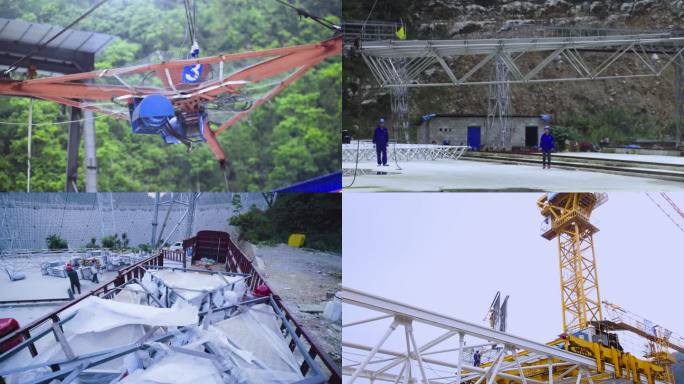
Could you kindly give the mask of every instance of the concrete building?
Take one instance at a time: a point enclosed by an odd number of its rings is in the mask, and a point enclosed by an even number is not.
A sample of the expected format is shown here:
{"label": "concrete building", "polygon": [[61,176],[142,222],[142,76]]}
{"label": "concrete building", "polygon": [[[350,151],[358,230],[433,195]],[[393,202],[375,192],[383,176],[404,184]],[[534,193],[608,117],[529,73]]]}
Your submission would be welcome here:
{"label": "concrete building", "polygon": [[[499,145],[496,133],[488,133],[486,128],[487,115],[438,114],[427,121],[423,121],[418,128],[417,137],[418,143],[427,144],[433,143],[440,144],[447,143],[453,145],[468,145],[476,150],[501,146]],[[513,115],[510,119],[512,127],[511,143],[512,149],[529,148],[538,146],[540,138],[543,133],[544,121],[537,115]]]}

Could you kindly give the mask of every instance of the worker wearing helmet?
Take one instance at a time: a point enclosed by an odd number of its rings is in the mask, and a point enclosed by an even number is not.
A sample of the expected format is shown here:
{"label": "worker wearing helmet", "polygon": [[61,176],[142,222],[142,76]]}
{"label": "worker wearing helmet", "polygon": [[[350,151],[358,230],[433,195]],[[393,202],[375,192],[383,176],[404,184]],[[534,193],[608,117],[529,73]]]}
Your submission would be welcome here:
{"label": "worker wearing helmet", "polygon": [[74,293],[76,292],[76,288],[78,290],[78,294],[81,294],[81,288],[77,273],[73,268],[71,264],[70,263],[66,265],[66,269],[67,275],[70,281],[70,288],[73,294]]}
{"label": "worker wearing helmet", "polygon": [[374,132],[373,141],[376,149],[377,159],[377,166],[388,166],[387,161],[387,148],[389,137],[388,128],[384,126],[385,121],[384,118],[380,118]]}
{"label": "worker wearing helmet", "polygon": [[540,147],[542,151],[542,160],[543,168],[549,168],[550,170],[551,164],[551,151],[555,148],[554,139],[550,132],[550,126],[544,126],[544,133],[541,137],[540,142]]}

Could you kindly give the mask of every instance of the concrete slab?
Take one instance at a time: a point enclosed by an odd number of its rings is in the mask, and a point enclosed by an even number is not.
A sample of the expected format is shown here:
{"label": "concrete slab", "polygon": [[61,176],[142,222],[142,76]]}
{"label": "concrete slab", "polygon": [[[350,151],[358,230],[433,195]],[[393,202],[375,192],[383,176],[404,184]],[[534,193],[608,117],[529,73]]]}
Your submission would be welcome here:
{"label": "concrete slab", "polygon": [[[26,274],[26,279],[12,282],[3,271],[0,280],[0,301],[53,299],[60,298],[67,298],[70,285],[69,279],[65,278],[50,276],[45,276],[41,274],[40,270],[32,269],[28,269],[20,271]],[[87,280],[80,279],[82,295],[100,285]],[[98,274],[98,279],[101,283],[112,279],[116,276],[116,272],[109,271]]]}
{"label": "concrete slab", "polygon": [[[345,188],[345,192],[394,191],[570,191],[657,191],[675,191],[684,189],[684,183],[637,177],[615,175],[603,173],[553,168],[544,170],[539,166],[517,165],[462,160],[455,161],[451,160],[417,161],[400,163],[402,170],[398,170],[393,162],[390,167],[378,167],[372,162],[359,163],[359,169],[376,170],[391,172],[386,175],[371,174],[358,176],[351,188]],[[349,185],[353,177],[346,175],[343,179],[343,187]],[[343,163],[344,169],[354,169],[354,163]]]}
{"label": "concrete slab", "polygon": [[600,153],[586,152],[564,152],[562,153],[554,153],[553,156],[558,156],[560,157],[565,156],[589,158],[632,161],[658,163],[665,164],[684,165],[684,157],[680,156],[647,155],[639,154]]}

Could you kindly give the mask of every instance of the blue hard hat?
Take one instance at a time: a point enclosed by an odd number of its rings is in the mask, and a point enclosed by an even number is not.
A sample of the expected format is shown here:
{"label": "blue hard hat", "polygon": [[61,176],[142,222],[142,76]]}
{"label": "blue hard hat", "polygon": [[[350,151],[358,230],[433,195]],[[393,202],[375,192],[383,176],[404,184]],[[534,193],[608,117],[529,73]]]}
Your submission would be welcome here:
{"label": "blue hard hat", "polygon": [[546,126],[545,124],[544,129],[550,129],[551,127],[547,125]]}
{"label": "blue hard hat", "polygon": [[379,120],[380,123],[384,123],[385,121],[385,119],[381,117]]}

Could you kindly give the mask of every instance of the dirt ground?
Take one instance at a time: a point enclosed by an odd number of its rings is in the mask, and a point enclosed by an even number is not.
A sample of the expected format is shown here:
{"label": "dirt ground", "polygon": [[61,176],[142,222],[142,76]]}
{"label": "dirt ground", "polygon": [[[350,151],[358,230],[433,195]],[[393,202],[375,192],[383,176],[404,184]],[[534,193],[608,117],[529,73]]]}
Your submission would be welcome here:
{"label": "dirt ground", "polygon": [[254,246],[254,251],[259,260],[254,263],[264,273],[269,285],[283,300],[288,308],[307,330],[311,330],[312,335],[320,343],[320,347],[326,351],[335,362],[341,366],[341,328],[339,324],[332,324],[324,318],[322,313],[307,313],[300,310],[299,305],[323,305],[332,298],[339,289],[342,274],[341,255],[306,249],[293,248],[283,244],[275,246]]}

